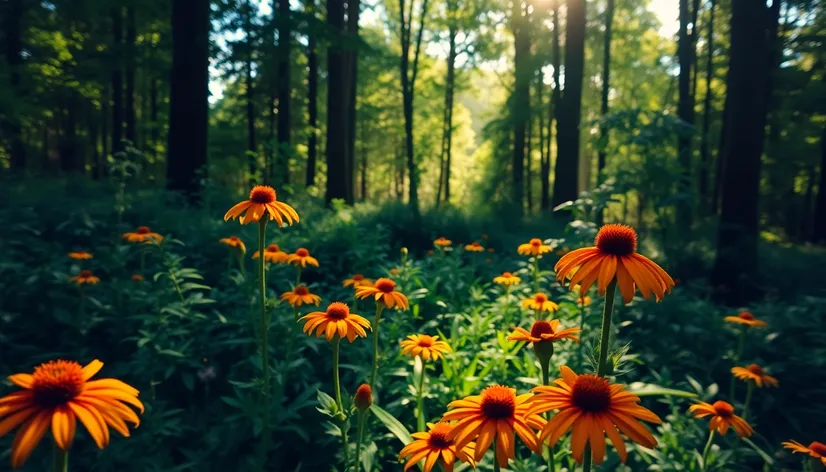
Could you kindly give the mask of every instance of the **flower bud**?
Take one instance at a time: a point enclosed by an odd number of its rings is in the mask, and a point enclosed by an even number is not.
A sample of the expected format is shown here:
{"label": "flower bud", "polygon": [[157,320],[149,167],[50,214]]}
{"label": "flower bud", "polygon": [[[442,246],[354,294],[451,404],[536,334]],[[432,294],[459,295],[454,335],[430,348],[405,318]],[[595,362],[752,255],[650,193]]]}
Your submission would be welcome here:
{"label": "flower bud", "polygon": [[357,409],[361,412],[366,411],[372,404],[372,390],[369,384],[361,384],[357,389],[354,398],[354,403]]}

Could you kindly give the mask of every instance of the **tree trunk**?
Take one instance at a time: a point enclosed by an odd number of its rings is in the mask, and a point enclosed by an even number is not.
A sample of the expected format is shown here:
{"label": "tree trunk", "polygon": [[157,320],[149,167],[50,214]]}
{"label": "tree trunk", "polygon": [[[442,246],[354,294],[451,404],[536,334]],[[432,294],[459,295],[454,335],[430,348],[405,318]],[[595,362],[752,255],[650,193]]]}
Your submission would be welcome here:
{"label": "tree trunk", "polygon": [[355,176],[356,164],[355,149],[356,137],[357,81],[358,51],[360,4],[359,0],[347,0],[347,38],[346,42],[349,46],[345,56],[346,77],[347,81],[346,119],[346,150],[348,174],[346,182],[348,186],[347,197],[347,202],[352,205],[355,201]]}
{"label": "tree trunk", "polygon": [[[691,19],[688,0],[680,0],[679,11],[678,59],[680,67],[678,82],[679,98],[677,116],[687,125],[694,125],[694,101],[691,92],[692,50],[692,42],[688,32],[688,25]],[[691,192],[692,171],[691,166],[692,154],[691,137],[690,133],[684,130],[679,133],[678,140],[678,150],[679,160],[683,175],[679,182],[679,192],[685,195]],[[691,223],[691,201],[688,197],[677,203],[677,223],[680,228],[688,228]]]}
{"label": "tree trunk", "polygon": [[327,0],[327,21],[330,33],[333,39],[327,53],[328,71],[326,150],[327,171],[326,188],[326,200],[328,204],[334,199],[347,199],[347,189],[345,179],[346,164],[345,159],[345,95],[342,89],[345,78],[344,61],[340,41],[343,36],[343,24],[344,6],[342,0]]}
{"label": "tree trunk", "polygon": [[158,153],[158,149],[160,129],[160,124],[158,120],[158,78],[154,76],[150,78],[150,108],[149,112],[150,124],[150,129],[151,151],[153,157],[157,157]]}
{"label": "tree trunk", "polygon": [[362,202],[366,201],[368,197],[367,194],[367,187],[368,152],[365,126],[367,125],[363,120],[361,123],[361,154],[362,156],[360,170],[360,197]]}
{"label": "tree trunk", "polygon": [[120,7],[116,7],[111,10],[112,22],[112,38],[113,68],[111,77],[112,87],[112,105],[111,142],[112,154],[122,151],[123,127],[123,98],[124,94],[123,87],[122,55],[123,41],[123,30],[122,11]]}
{"label": "tree trunk", "polygon": [[254,185],[259,182],[257,177],[258,171],[256,138],[255,133],[255,87],[253,75],[254,49],[254,45],[252,19],[252,10],[253,6],[251,0],[247,0],[243,6],[244,26],[245,41],[244,48],[245,74],[245,88],[247,128],[247,150],[248,170],[250,182],[250,186]]}
{"label": "tree trunk", "polygon": [[135,49],[136,41],[136,20],[134,6],[127,7],[126,26],[126,74],[125,97],[125,113],[126,139],[134,145],[136,144],[136,118],[135,95],[135,63],[136,53]]}
{"label": "tree trunk", "polygon": [[[316,32],[311,29],[308,36],[308,126],[310,130],[310,134],[308,138],[308,157],[306,171],[306,186],[315,186],[316,174],[317,146],[318,133],[317,122],[318,66]],[[314,21],[315,17],[315,0],[307,0],[307,5],[308,13]]]}
{"label": "tree trunk", "polygon": [[277,136],[278,142],[276,156],[279,164],[276,179],[277,185],[284,185],[290,183],[290,160],[292,156],[292,149],[290,132],[291,126],[291,34],[292,13],[290,7],[289,0],[278,0],[278,10],[279,14],[278,27],[278,70],[279,74],[278,85],[278,105]]}
{"label": "tree trunk", "polygon": [[[614,16],[614,0],[607,0],[607,4],[605,14],[605,26],[603,60],[601,100],[601,114],[604,119],[607,114],[609,109],[610,75],[611,55],[612,31]],[[600,140],[602,145],[599,151],[598,157],[597,184],[603,183],[603,174],[606,163],[609,132],[606,126],[600,126]],[[602,221],[602,211],[597,216],[599,225]]]}
{"label": "tree trunk", "polygon": [[527,13],[523,11],[522,2],[513,2],[511,17],[511,21],[514,38],[514,60],[515,80],[513,94],[510,99],[511,108],[510,113],[514,128],[514,139],[512,161],[512,206],[520,217],[524,211],[524,181],[526,154],[526,136],[529,123],[530,107],[530,87],[532,75],[531,68],[531,39],[529,35],[529,25]]}
{"label": "tree trunk", "polygon": [[556,164],[553,197],[554,206],[577,199],[578,190],[578,180],[581,109],[584,68],[586,12],[584,0],[567,0],[567,17],[565,51],[565,88],[562,94],[558,118],[558,132],[557,139],[558,155]]}
{"label": "tree trunk", "polygon": [[539,177],[540,179],[540,207],[543,211],[547,204],[546,200],[549,192],[549,181],[547,180],[550,156],[546,149],[546,144],[550,137],[546,132],[547,129],[545,123],[545,115],[543,111],[544,103],[544,90],[543,73],[539,68],[537,78],[536,100],[537,104],[536,109],[540,110],[538,114],[540,165]]}
{"label": "tree trunk", "polygon": [[[20,98],[21,72],[23,61],[24,0],[8,0],[3,11],[7,22],[0,22],[5,30],[5,55],[9,70],[9,93],[13,96]],[[10,168],[12,172],[22,172],[26,169],[25,147],[22,137],[22,127],[20,121],[21,113],[12,110],[9,116],[0,123],[0,128],[7,137],[8,141],[8,152],[10,159]]]}
{"label": "tree trunk", "polygon": [[545,184],[541,199],[541,209],[546,212],[550,207],[550,177],[552,160],[551,157],[551,144],[555,136],[559,137],[555,131],[557,124],[557,115],[560,95],[560,76],[561,60],[559,8],[559,2],[553,2],[552,13],[552,47],[553,87],[549,104],[547,147],[546,153],[547,157],[547,165],[543,170],[542,180]]}
{"label": "tree trunk", "polygon": [[445,107],[444,111],[442,144],[440,158],[440,172],[437,192],[436,205],[440,205],[442,191],[444,187],[444,201],[449,204],[450,196],[450,167],[452,140],[452,130],[453,101],[455,81],[456,41],[457,31],[455,23],[455,18],[457,5],[455,1],[448,1],[448,18],[450,22],[448,29],[448,40],[449,48],[447,62],[447,70],[445,86]]}
{"label": "tree trunk", "polygon": [[402,91],[405,138],[405,149],[409,176],[408,203],[417,216],[419,211],[418,202],[418,173],[414,151],[414,138],[413,131],[415,83],[418,71],[418,62],[428,9],[428,0],[422,0],[420,27],[416,37],[413,61],[410,61],[410,50],[412,43],[412,35],[415,0],[410,0],[409,11],[405,15],[405,0],[399,0],[401,37],[401,54],[400,67]]}
{"label": "tree trunk", "polygon": [[710,0],[709,9],[709,17],[706,44],[706,86],[703,109],[703,119],[700,148],[701,152],[699,175],[699,194],[705,212],[710,208],[709,179],[711,160],[711,153],[709,141],[710,124],[712,108],[712,102],[713,96],[712,85],[714,74],[714,30],[715,8],[716,0]]}
{"label": "tree trunk", "polygon": [[768,58],[767,52],[767,14],[765,3],[748,0],[732,0],[730,67],[727,91],[730,101],[730,138],[725,150],[727,164],[738,172],[725,172],[723,176],[721,216],[718,232],[717,255],[712,278],[714,286],[719,287],[720,293],[729,304],[740,305],[747,303],[753,297],[757,273],[758,237],[759,230],[758,211],[761,158],[765,134],[767,85],[766,69]]}
{"label": "tree trunk", "polygon": [[167,162],[167,188],[184,193],[193,204],[199,202],[202,183],[206,169],[208,118],[208,85],[210,10],[210,0],[172,0],[172,65],[170,83],[170,109]]}

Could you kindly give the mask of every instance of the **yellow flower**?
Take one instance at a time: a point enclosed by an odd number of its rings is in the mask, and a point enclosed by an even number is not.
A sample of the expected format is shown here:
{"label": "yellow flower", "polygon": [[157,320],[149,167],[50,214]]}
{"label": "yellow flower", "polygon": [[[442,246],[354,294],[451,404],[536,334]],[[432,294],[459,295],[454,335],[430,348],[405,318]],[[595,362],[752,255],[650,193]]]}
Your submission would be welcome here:
{"label": "yellow flower", "polygon": [[438,340],[439,336],[419,335],[409,335],[406,340],[401,341],[402,354],[413,357],[420,356],[425,361],[432,359],[436,361],[447,353],[452,352],[452,350],[446,342]]}
{"label": "yellow flower", "polygon": [[150,228],[146,226],[139,226],[135,232],[128,232],[123,234],[122,237],[129,242],[138,243],[146,242],[153,243],[160,243],[164,238],[162,235],[152,232]]}
{"label": "yellow flower", "polygon": [[484,251],[484,247],[480,244],[479,243],[474,241],[470,244],[467,245],[463,248],[467,251],[472,252],[482,252]]}
{"label": "yellow flower", "polygon": [[288,256],[287,262],[293,264],[297,266],[305,267],[309,265],[317,267],[319,266],[318,260],[311,256],[309,252],[306,248],[298,248],[295,253]]}
{"label": "yellow flower", "polygon": [[93,258],[93,255],[91,253],[84,251],[77,251],[73,252],[70,252],[66,255],[71,259],[78,260],[88,260]]}
{"label": "yellow flower", "polygon": [[739,379],[746,381],[753,380],[757,387],[763,387],[764,383],[768,387],[778,387],[779,385],[777,379],[766,374],[762,367],[756,364],[751,364],[746,367],[733,367],[731,370],[732,374]]}
{"label": "yellow flower", "polygon": [[311,293],[305,285],[298,285],[291,291],[283,293],[280,298],[283,301],[285,301],[293,307],[299,307],[305,304],[319,305],[322,297]]}
{"label": "yellow flower", "polygon": [[70,277],[69,281],[74,283],[78,285],[87,284],[93,285],[99,283],[100,279],[94,275],[90,270],[81,270],[77,275]]}
{"label": "yellow flower", "polygon": [[377,302],[382,302],[388,308],[396,307],[397,309],[404,310],[408,309],[408,300],[405,295],[399,292],[395,291],[395,282],[386,278],[379,278],[373,286],[366,286],[356,287],[355,296],[360,299],[365,299],[372,296]]}
{"label": "yellow flower", "polygon": [[[289,256],[287,253],[283,252],[277,244],[269,244],[264,250],[264,258],[266,262],[276,263],[276,264],[288,262]],[[254,259],[258,259],[260,255],[259,251],[256,250],[251,257]]]}
{"label": "yellow flower", "polygon": [[528,308],[536,310],[540,312],[544,312],[546,311],[551,312],[559,310],[559,306],[555,303],[549,300],[544,293],[536,293],[533,297],[526,299],[522,301],[522,307]]}
{"label": "yellow flower", "polygon": [[724,318],[724,321],[731,323],[737,324],[741,324],[750,327],[757,327],[764,328],[768,326],[766,322],[756,319],[752,313],[745,311],[740,313],[736,316],[728,316]]}
{"label": "yellow flower", "polygon": [[469,463],[475,468],[475,463],[472,457],[475,444],[470,442],[462,448],[457,448],[453,440],[448,438],[452,428],[451,424],[446,422],[440,422],[435,424],[428,423],[429,432],[418,432],[411,435],[414,441],[404,447],[401,451],[399,457],[400,462],[406,457],[410,457],[404,468],[405,472],[414,467],[420,460],[425,460],[423,472],[431,472],[437,463],[441,465],[444,472],[452,472],[456,459]]}
{"label": "yellow flower", "polygon": [[503,272],[500,276],[494,277],[493,281],[498,284],[508,286],[518,284],[521,280],[521,278],[512,274],[511,272]]}
{"label": "yellow flower", "polygon": [[543,244],[542,240],[536,238],[532,238],[528,243],[522,244],[518,246],[518,253],[521,255],[527,255],[536,256],[544,254],[549,252],[553,249],[551,246]]}
{"label": "yellow flower", "polygon": [[238,237],[233,235],[227,238],[223,238],[219,240],[219,242],[231,248],[235,248],[242,254],[246,254],[246,247],[243,241]]}
{"label": "yellow flower", "polygon": [[373,281],[364,277],[362,274],[355,274],[349,279],[345,279],[343,283],[344,287],[352,286],[355,288],[363,286],[369,286],[373,284]]}
{"label": "yellow flower", "polygon": [[[276,192],[272,187],[266,186],[254,186],[251,191],[249,199],[239,203],[232,207],[224,216],[225,221],[239,217],[240,224],[247,224],[260,221],[263,218],[268,218],[282,226],[285,219],[290,226],[295,222],[299,222],[299,216],[295,210],[289,205],[277,200]],[[239,216],[244,212],[243,216]]]}
{"label": "yellow flower", "polygon": [[710,430],[716,430],[722,435],[726,434],[730,426],[734,429],[738,436],[742,438],[753,435],[753,430],[749,424],[740,417],[734,414],[734,409],[731,404],[724,401],[717,401],[713,404],[709,404],[704,402],[699,402],[689,407],[689,411],[693,413],[696,418],[701,418],[711,416],[709,427]]}
{"label": "yellow flower", "polygon": [[433,241],[435,246],[443,248],[452,245],[452,241],[443,237],[440,237]]}
{"label": "yellow flower", "polygon": [[317,337],[326,336],[327,341],[331,341],[336,335],[340,338],[346,338],[352,343],[357,336],[364,337],[368,336],[364,328],[371,329],[370,322],[359,315],[350,313],[348,305],[340,302],[334,302],[330,304],[325,312],[313,312],[301,317],[298,321],[306,321],[302,331],[310,336],[315,329]]}

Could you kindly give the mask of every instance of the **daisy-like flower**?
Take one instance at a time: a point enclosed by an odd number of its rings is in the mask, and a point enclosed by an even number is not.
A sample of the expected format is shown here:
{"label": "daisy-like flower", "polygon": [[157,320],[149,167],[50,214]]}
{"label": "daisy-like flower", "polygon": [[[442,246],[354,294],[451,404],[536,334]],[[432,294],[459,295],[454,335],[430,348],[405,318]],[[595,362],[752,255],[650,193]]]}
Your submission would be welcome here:
{"label": "daisy-like flower", "polygon": [[425,361],[432,359],[436,361],[447,353],[452,352],[450,346],[444,341],[438,340],[439,336],[421,335],[408,335],[406,340],[401,341],[402,354],[413,357],[420,356]]}
{"label": "daisy-like flower", "polygon": [[595,246],[575,250],[563,256],[555,266],[557,280],[562,282],[569,277],[572,291],[575,285],[580,284],[580,295],[584,296],[594,283],[597,283],[599,296],[605,296],[608,285],[616,278],[617,284],[625,302],[629,304],[638,288],[645,299],[649,299],[652,293],[657,301],[661,301],[666,292],[670,293],[674,283],[671,277],[659,266],[648,258],[637,253],[637,235],[634,229],[628,226],[615,224],[607,224],[600,229],[595,239]]}
{"label": "daisy-like flower", "polygon": [[746,381],[752,380],[757,387],[778,387],[779,385],[778,380],[774,377],[767,375],[762,367],[756,364],[751,364],[746,367],[733,367],[730,372],[739,379]]}
{"label": "daisy-like flower", "polygon": [[123,234],[122,237],[129,242],[138,243],[149,242],[160,243],[165,238],[158,233],[152,232],[148,226],[140,226],[133,232],[128,232]]}
{"label": "daisy-like flower", "polygon": [[821,443],[816,441],[811,443],[807,447],[796,441],[792,440],[792,441],[782,443],[783,446],[789,449],[794,453],[800,453],[807,454],[811,457],[819,460],[826,467],[826,444]]}
{"label": "daisy-like flower", "polygon": [[346,287],[351,286],[355,288],[363,286],[369,286],[373,284],[373,281],[364,277],[362,274],[354,274],[351,278],[343,280],[343,286]]}
{"label": "daisy-like flower", "polygon": [[272,187],[266,186],[255,186],[251,189],[249,199],[241,202],[235,205],[225,214],[224,219],[226,221],[240,216],[239,220],[241,224],[247,224],[260,221],[263,217],[265,220],[268,216],[270,220],[275,221],[281,227],[285,219],[290,226],[295,222],[299,222],[299,216],[295,210],[288,204],[278,201],[276,192]]}
{"label": "daisy-like flower", "polygon": [[440,237],[435,240],[434,241],[434,245],[441,248],[447,247],[452,245],[452,241],[443,237]]}
{"label": "daisy-like flower", "polygon": [[500,276],[494,277],[493,281],[497,284],[508,286],[513,285],[520,283],[521,278],[515,275],[510,272],[503,272]]}
{"label": "daisy-like flower", "polygon": [[[264,258],[266,262],[277,263],[286,263],[290,257],[287,253],[283,252],[277,244],[271,244],[264,248]],[[257,259],[260,257],[260,253],[257,249],[252,256],[253,259]]]}
{"label": "daisy-like flower", "polygon": [[560,308],[557,304],[549,300],[547,296],[543,293],[536,293],[533,297],[526,299],[522,301],[522,307],[533,309],[542,312],[548,311],[549,312],[557,311]]}
{"label": "daisy-like flower", "polygon": [[144,281],[144,277],[142,275],[138,274],[134,274],[131,276],[131,280],[135,282],[142,282]]}
{"label": "daisy-like flower", "polygon": [[542,429],[546,422],[539,414],[529,413],[530,401],[533,395],[529,393],[517,396],[515,389],[499,385],[492,385],[483,390],[480,395],[469,396],[463,399],[451,402],[447,407],[451,409],[443,416],[442,421],[457,421],[447,436],[448,440],[453,440],[458,450],[463,449],[472,441],[476,441],[473,453],[476,461],[480,461],[495,439],[496,443],[495,457],[501,467],[506,467],[509,459],[515,458],[515,449],[514,432],[534,452],[541,455],[541,444],[534,430]]}
{"label": "daisy-like flower", "polygon": [[309,252],[306,248],[298,248],[295,253],[288,256],[287,262],[295,265],[304,268],[308,265],[318,267],[319,265],[317,259],[311,256]]}
{"label": "daisy-like flower", "polygon": [[246,247],[243,241],[238,237],[233,235],[227,238],[222,238],[218,241],[221,243],[237,250],[242,254],[246,254]]}
{"label": "daisy-like flower", "polygon": [[751,426],[744,420],[740,417],[734,414],[734,408],[727,402],[718,400],[714,404],[710,404],[703,402],[699,402],[689,407],[689,411],[697,418],[712,417],[709,423],[709,429],[718,431],[721,435],[725,435],[731,426],[740,438],[751,436],[754,432]]}
{"label": "daisy-like flower", "polygon": [[280,299],[287,302],[287,303],[296,308],[306,304],[318,305],[321,301],[321,297],[310,292],[307,286],[303,285],[298,285],[291,291],[286,292],[281,295]]}
{"label": "daisy-like flower", "polygon": [[393,280],[385,278],[380,278],[371,286],[366,286],[356,287],[355,296],[360,299],[365,299],[372,296],[377,302],[381,301],[388,308],[395,308],[404,310],[408,309],[408,300],[405,295],[395,290],[396,283]]}
{"label": "daisy-like flower", "polygon": [[535,344],[540,343],[551,343],[565,339],[569,339],[579,343],[579,338],[575,335],[582,330],[578,328],[570,328],[559,331],[559,320],[554,319],[550,321],[541,320],[533,323],[530,331],[520,327],[515,327],[513,332],[508,336],[507,340],[522,341]]}
{"label": "daisy-like flower", "polygon": [[543,244],[542,240],[538,238],[533,238],[527,243],[518,245],[518,254],[523,255],[536,256],[548,253],[553,249],[551,246]]}
{"label": "daisy-like flower", "polygon": [[0,437],[20,426],[12,444],[11,463],[14,468],[21,467],[50,427],[56,445],[63,450],[68,450],[75,436],[77,420],[84,426],[100,449],[106,447],[110,440],[109,426],[125,437],[130,435],[126,421],[138,427],[140,418],[126,405],[131,405],[143,413],[144,407],[137,397],[139,391],[119,380],[111,378],[89,381],[104,365],[98,360],[94,360],[84,367],[73,361],[58,360],[44,363],[34,369],[33,374],[21,373],[7,377],[11,382],[24,389],[0,398]]}
{"label": "daisy-like flower", "polygon": [[591,304],[592,300],[590,296],[584,295],[586,296],[581,296],[577,298],[577,305],[581,307],[589,306]]}
{"label": "daisy-like flower", "polygon": [[405,457],[409,457],[404,468],[405,472],[414,467],[420,460],[425,460],[423,472],[431,472],[438,462],[444,472],[452,472],[456,459],[469,463],[474,467],[473,453],[474,443],[469,443],[458,449],[453,440],[448,438],[452,428],[451,423],[441,422],[435,424],[428,423],[429,432],[418,432],[412,434],[414,441],[407,445],[400,451],[399,460],[403,461]]}
{"label": "daisy-like flower", "polygon": [[750,327],[757,327],[764,328],[768,326],[766,322],[755,318],[753,314],[749,312],[745,311],[740,313],[736,316],[728,316],[724,318],[724,321],[731,323],[739,324],[744,325]]}
{"label": "daisy-like flower", "polygon": [[88,270],[81,270],[78,274],[69,278],[69,281],[78,285],[88,284],[92,285],[97,284],[101,281],[99,278],[93,275],[92,271]]}
{"label": "daisy-like flower", "polygon": [[71,259],[76,260],[88,260],[93,258],[93,255],[91,253],[84,251],[72,251],[74,252],[70,252],[66,255]]}
{"label": "daisy-like flower", "polygon": [[539,413],[554,410],[560,410],[546,425],[541,432],[541,441],[548,439],[552,447],[567,431],[572,429],[571,445],[573,458],[582,465],[586,443],[590,443],[594,463],[599,465],[603,462],[606,451],[605,435],[610,439],[622,462],[626,462],[627,454],[625,444],[618,431],[623,433],[634,442],[648,448],[656,447],[657,442],[653,435],[639,420],[660,424],[662,420],[651,411],[639,405],[640,398],[626,391],[622,385],[612,384],[605,378],[590,374],[576,375],[567,365],[560,368],[562,378],[554,381],[555,385],[535,387],[532,391],[536,394],[531,404],[530,413]]}
{"label": "daisy-like flower", "polygon": [[484,247],[480,244],[475,241],[470,244],[464,246],[465,251],[474,252],[482,252],[484,251]]}
{"label": "daisy-like flower", "polygon": [[306,321],[302,331],[310,336],[315,329],[317,337],[326,336],[327,341],[331,341],[335,335],[341,338],[345,337],[352,343],[357,336],[364,337],[368,336],[364,328],[371,329],[370,322],[364,318],[356,314],[350,313],[348,305],[340,302],[334,302],[330,304],[325,312],[313,312],[301,317],[298,321]]}

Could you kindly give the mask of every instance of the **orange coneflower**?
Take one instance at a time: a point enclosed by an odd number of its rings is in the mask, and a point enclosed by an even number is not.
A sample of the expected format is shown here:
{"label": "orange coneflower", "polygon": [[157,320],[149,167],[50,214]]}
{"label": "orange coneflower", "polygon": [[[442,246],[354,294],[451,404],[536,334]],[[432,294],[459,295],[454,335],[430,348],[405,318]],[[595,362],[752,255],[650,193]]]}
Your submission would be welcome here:
{"label": "orange coneflower", "polygon": [[307,286],[303,285],[298,285],[291,291],[286,292],[281,295],[280,299],[287,302],[292,306],[297,308],[305,304],[319,305],[321,297],[310,292]]}
{"label": "orange coneflower", "polygon": [[342,282],[344,287],[352,286],[355,288],[363,286],[369,286],[373,284],[373,281],[364,277],[362,274],[353,274],[352,278],[346,279]]}
{"label": "orange coneflower", "polygon": [[56,446],[66,451],[70,447],[75,435],[76,423],[78,418],[101,450],[109,444],[109,426],[127,438],[130,434],[126,421],[138,427],[139,417],[126,404],[134,406],[143,414],[144,407],[137,397],[139,391],[119,380],[111,378],[89,381],[104,365],[98,360],[94,360],[84,367],[73,361],[57,360],[44,363],[35,368],[33,374],[21,373],[8,377],[9,381],[24,389],[0,398],[0,437],[21,424],[12,444],[11,463],[14,468],[22,466],[50,427]]}
{"label": "orange coneflower", "polygon": [[810,443],[808,447],[803,446],[802,444],[793,440],[791,441],[782,443],[783,446],[789,449],[794,453],[804,453],[815,459],[819,459],[822,464],[826,467],[826,444],[815,441]]}
{"label": "orange coneflower", "polygon": [[455,442],[458,449],[463,449],[469,442],[476,440],[474,451],[474,459],[479,462],[496,438],[495,457],[501,467],[506,467],[509,460],[515,457],[514,431],[531,450],[541,454],[541,443],[533,430],[543,428],[545,420],[537,414],[528,413],[532,394],[528,393],[517,396],[515,389],[499,385],[492,385],[483,390],[480,395],[469,396],[461,400],[451,402],[448,406],[451,410],[443,416],[442,421],[457,420],[447,437]]}
{"label": "orange coneflower", "polygon": [[653,293],[657,301],[661,301],[667,291],[669,294],[674,283],[670,276],[654,262],[637,252],[637,235],[634,229],[628,226],[615,224],[607,224],[600,229],[595,239],[595,246],[575,250],[563,256],[555,266],[558,281],[563,282],[567,276],[570,280],[570,286],[572,290],[575,285],[580,284],[580,295],[584,296],[593,284],[597,283],[599,296],[604,296],[608,285],[616,278],[617,284],[625,302],[630,303],[637,287],[646,300]]}
{"label": "orange coneflower", "polygon": [[247,253],[246,252],[246,247],[243,241],[238,237],[233,235],[227,238],[220,238],[219,242],[231,248],[235,248],[236,249],[243,254]]}
{"label": "orange coneflower", "polygon": [[745,325],[749,327],[758,327],[763,328],[767,327],[767,323],[761,320],[756,319],[752,313],[745,311],[740,313],[736,316],[728,316],[724,318],[724,321],[732,323]]}
{"label": "orange coneflower", "polygon": [[99,278],[93,275],[92,271],[88,270],[81,270],[78,274],[69,278],[69,281],[74,283],[78,285],[87,284],[97,284],[101,281]]}
{"label": "orange coneflower", "polygon": [[146,242],[153,242],[158,243],[163,241],[164,237],[157,233],[152,232],[148,226],[139,226],[135,232],[127,232],[121,236],[129,242],[135,242],[139,243]]}
{"label": "orange coneflower", "polygon": [[521,255],[529,255],[536,256],[544,254],[549,252],[553,249],[551,246],[543,244],[542,240],[538,238],[533,238],[527,243],[518,245],[518,253]]}
{"label": "orange coneflower", "polygon": [[626,461],[627,455],[625,444],[618,431],[622,432],[634,442],[648,448],[656,447],[657,442],[653,435],[639,420],[660,424],[662,420],[651,411],[639,405],[639,397],[625,391],[622,385],[612,384],[605,378],[590,374],[576,375],[567,365],[560,368],[562,378],[555,380],[555,386],[540,386],[533,389],[536,394],[531,405],[530,413],[538,413],[554,410],[560,410],[541,431],[541,442],[549,438],[549,443],[552,447],[563,434],[572,429],[571,445],[573,458],[582,465],[586,443],[590,443],[594,464],[602,464],[606,451],[605,434],[616,449],[622,462]]}
{"label": "orange coneflower", "polygon": [[753,435],[753,430],[749,424],[740,417],[734,414],[734,408],[727,402],[718,400],[714,404],[710,404],[703,402],[699,402],[689,407],[689,411],[693,413],[696,418],[700,418],[712,416],[709,425],[709,429],[718,431],[721,435],[725,435],[730,426],[734,429],[739,437],[747,437]]}
{"label": "orange coneflower", "polygon": [[515,275],[510,272],[503,272],[500,276],[494,277],[493,281],[498,284],[508,286],[518,284],[521,280],[521,278]]}
{"label": "orange coneflower", "polygon": [[577,305],[581,307],[589,306],[590,305],[592,301],[591,297],[587,296],[581,296],[577,298]]}
{"label": "orange coneflower", "polygon": [[309,252],[306,248],[298,248],[295,253],[288,256],[287,262],[294,264],[303,268],[309,265],[317,267],[319,266],[318,260],[311,256]]}
{"label": "orange coneflower", "polygon": [[245,213],[239,220],[241,224],[246,224],[257,222],[266,217],[282,226],[285,219],[289,225],[299,221],[299,216],[295,210],[288,204],[278,201],[276,192],[272,187],[266,186],[255,186],[251,189],[249,199],[235,205],[225,213],[224,220],[234,219],[243,213]]}
{"label": "orange coneflower", "polygon": [[523,307],[533,309],[542,312],[548,311],[550,312],[559,310],[559,306],[555,303],[549,300],[547,296],[543,293],[536,293],[533,297],[523,300],[522,303]]}
{"label": "orange coneflower", "polygon": [[434,244],[438,247],[443,248],[452,245],[452,241],[443,237],[440,237],[435,240],[434,239]]}
{"label": "orange coneflower", "polygon": [[400,272],[399,270],[400,269],[395,267],[390,269],[390,274],[394,276],[398,276]]}
{"label": "orange coneflower", "polygon": [[71,259],[78,260],[88,260],[93,258],[93,255],[91,253],[84,251],[72,251],[74,252],[70,252],[66,255]]}
{"label": "orange coneflower", "polygon": [[[264,250],[264,258],[266,262],[277,263],[286,263],[290,257],[287,253],[283,252],[277,244],[269,244]],[[260,252],[256,250],[251,257],[254,259],[258,259],[260,256]]]}
{"label": "orange coneflower", "polygon": [[751,364],[746,367],[733,367],[730,372],[736,377],[742,380],[747,381],[752,380],[757,387],[763,387],[764,383],[768,387],[778,387],[779,385],[778,380],[775,378],[766,374],[763,368],[756,364]]}
{"label": "orange coneflower", "polygon": [[475,443],[467,443],[464,447],[458,448],[452,439],[448,439],[452,427],[451,423],[441,422],[435,424],[428,423],[429,432],[418,432],[411,435],[415,440],[400,450],[399,458],[401,462],[405,457],[409,457],[404,468],[405,472],[412,468],[421,460],[425,460],[423,472],[431,472],[436,464],[440,464],[444,472],[452,472],[456,459],[469,463],[475,468],[475,463],[472,457]]}
{"label": "orange coneflower", "polygon": [[387,308],[408,309],[408,300],[405,295],[395,290],[396,283],[393,280],[385,278],[380,278],[371,286],[362,286],[356,288],[355,296],[360,299],[364,299],[373,296],[377,302],[382,301]]}
{"label": "orange coneflower", "polygon": [[298,321],[306,320],[303,330],[305,334],[311,335],[314,329],[318,338],[325,334],[328,341],[332,340],[335,335],[341,338],[346,337],[351,343],[355,340],[356,336],[366,337],[367,335],[364,328],[371,329],[370,322],[359,315],[349,312],[349,305],[339,302],[334,302],[330,304],[325,312],[313,312],[301,317]]}
{"label": "orange coneflower", "polygon": [[560,321],[555,319],[550,321],[540,320],[533,323],[530,331],[520,327],[515,327],[513,332],[508,336],[507,340],[522,341],[532,343],[555,342],[564,339],[569,339],[579,343],[579,338],[575,335],[583,330],[579,328],[570,328],[562,330],[558,330]]}
{"label": "orange coneflower", "polygon": [[402,354],[409,355],[412,357],[420,356],[425,361],[432,359],[436,361],[447,353],[452,352],[452,350],[446,342],[438,340],[439,336],[422,335],[409,335],[406,340],[401,341]]}
{"label": "orange coneflower", "polygon": [[131,280],[137,282],[142,282],[144,281],[144,277],[142,275],[138,274],[134,274],[131,276]]}
{"label": "orange coneflower", "polygon": [[467,251],[472,252],[482,252],[484,251],[484,247],[480,244],[475,241],[470,244],[466,245],[465,245],[464,249]]}

